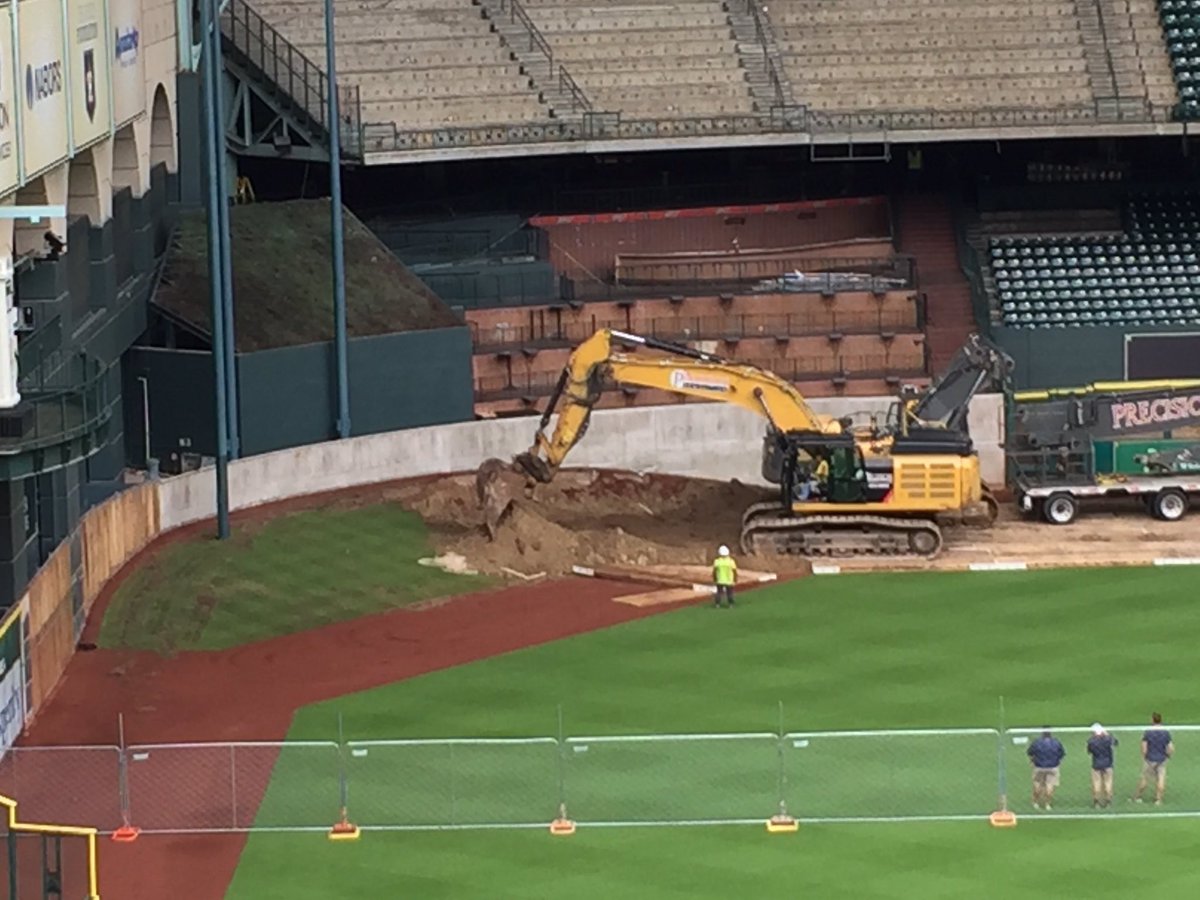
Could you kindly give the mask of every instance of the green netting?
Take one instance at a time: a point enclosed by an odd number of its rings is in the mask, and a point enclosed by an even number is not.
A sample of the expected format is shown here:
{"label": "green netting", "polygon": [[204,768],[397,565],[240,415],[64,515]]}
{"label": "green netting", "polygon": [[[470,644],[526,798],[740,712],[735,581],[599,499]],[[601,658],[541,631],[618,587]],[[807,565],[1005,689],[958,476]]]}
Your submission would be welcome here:
{"label": "green netting", "polygon": [[346,758],[350,798],[349,807],[352,820],[360,826],[429,826],[546,824],[554,818],[559,805],[559,757],[557,740],[545,738],[521,740],[473,740],[351,742]]}
{"label": "green netting", "polygon": [[961,731],[799,733],[787,735],[788,811],[800,818],[888,818],[986,815],[995,809],[998,792],[998,732],[986,729]]}

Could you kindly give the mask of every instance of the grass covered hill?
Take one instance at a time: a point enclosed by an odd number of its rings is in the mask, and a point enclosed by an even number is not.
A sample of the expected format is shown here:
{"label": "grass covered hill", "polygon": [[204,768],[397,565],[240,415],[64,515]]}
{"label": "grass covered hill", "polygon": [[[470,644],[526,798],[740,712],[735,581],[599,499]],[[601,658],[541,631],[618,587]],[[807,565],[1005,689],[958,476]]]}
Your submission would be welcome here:
{"label": "grass covered hill", "polygon": [[[231,217],[232,257],[238,351],[247,352],[333,340],[330,204],[328,198],[233,206]],[[460,323],[440,299],[396,258],[363,223],[347,209],[345,216],[347,327],[350,338],[453,326]],[[162,309],[207,335],[210,330],[206,216],[202,210],[182,216],[164,277],[155,301]]]}

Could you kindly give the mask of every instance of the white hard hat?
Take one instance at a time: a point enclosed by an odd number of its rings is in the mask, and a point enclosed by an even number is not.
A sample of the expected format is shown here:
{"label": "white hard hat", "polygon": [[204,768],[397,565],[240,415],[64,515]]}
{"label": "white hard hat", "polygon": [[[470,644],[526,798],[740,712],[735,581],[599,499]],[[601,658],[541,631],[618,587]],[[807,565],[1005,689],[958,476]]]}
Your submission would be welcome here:
{"label": "white hard hat", "polygon": [[718,556],[730,556],[730,551],[728,547],[722,544],[718,549]]}
{"label": "white hard hat", "polygon": [[1099,722],[1092,724],[1092,732],[1097,735],[1105,733],[1103,726]]}

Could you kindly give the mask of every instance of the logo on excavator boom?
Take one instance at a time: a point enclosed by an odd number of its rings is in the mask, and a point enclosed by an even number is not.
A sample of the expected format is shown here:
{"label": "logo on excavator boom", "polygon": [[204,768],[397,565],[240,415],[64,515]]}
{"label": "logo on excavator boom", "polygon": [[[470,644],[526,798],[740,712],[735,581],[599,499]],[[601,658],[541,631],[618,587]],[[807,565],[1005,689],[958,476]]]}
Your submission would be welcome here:
{"label": "logo on excavator boom", "polygon": [[730,386],[725,382],[695,376],[685,370],[675,368],[670,375],[670,386],[677,390],[690,390],[714,392],[726,392],[730,390]]}

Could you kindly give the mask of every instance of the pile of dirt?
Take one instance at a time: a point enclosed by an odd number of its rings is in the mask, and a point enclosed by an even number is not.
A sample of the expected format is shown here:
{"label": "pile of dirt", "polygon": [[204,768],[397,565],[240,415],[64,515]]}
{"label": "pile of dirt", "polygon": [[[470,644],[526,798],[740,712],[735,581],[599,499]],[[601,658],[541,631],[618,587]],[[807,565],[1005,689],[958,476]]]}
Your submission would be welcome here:
{"label": "pile of dirt", "polygon": [[538,486],[529,497],[518,499],[495,541],[487,539],[471,476],[453,476],[430,482],[395,486],[385,493],[385,499],[402,504],[420,514],[430,528],[438,553],[461,555],[474,569],[501,575],[505,568],[528,574],[543,572],[552,575],[569,573],[573,565],[646,566],[656,564],[705,564],[719,544],[737,545],[742,513],[747,506],[771,496],[770,492],[734,481],[720,482],[597,470],[568,470],[559,473],[551,484]]}

